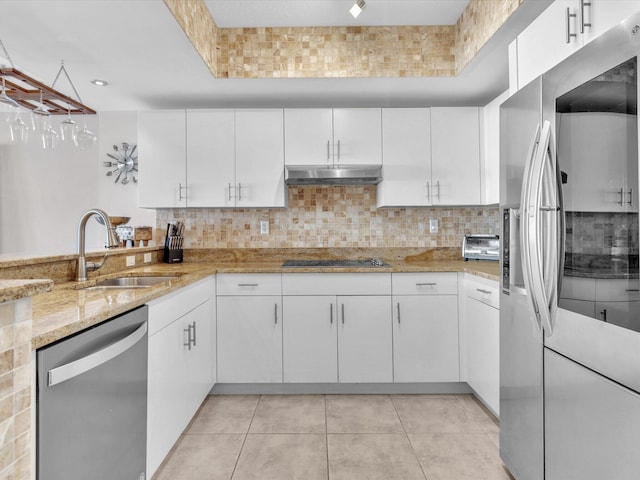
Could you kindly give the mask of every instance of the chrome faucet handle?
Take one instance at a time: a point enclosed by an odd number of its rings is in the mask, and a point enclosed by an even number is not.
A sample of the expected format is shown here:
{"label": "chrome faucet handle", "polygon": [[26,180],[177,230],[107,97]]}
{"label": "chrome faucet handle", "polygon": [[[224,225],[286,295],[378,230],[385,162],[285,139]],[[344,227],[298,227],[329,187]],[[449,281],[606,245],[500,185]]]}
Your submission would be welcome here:
{"label": "chrome faucet handle", "polygon": [[86,270],[89,271],[94,271],[99,269],[105,264],[106,260],[109,255],[109,251],[104,256],[102,260],[99,262],[86,262]]}

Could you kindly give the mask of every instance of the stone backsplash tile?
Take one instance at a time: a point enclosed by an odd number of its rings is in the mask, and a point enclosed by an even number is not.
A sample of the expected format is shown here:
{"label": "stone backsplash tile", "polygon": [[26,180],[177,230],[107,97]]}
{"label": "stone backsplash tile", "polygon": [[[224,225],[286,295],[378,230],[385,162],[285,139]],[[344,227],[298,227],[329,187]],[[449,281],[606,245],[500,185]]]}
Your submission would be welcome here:
{"label": "stone backsplash tile", "polygon": [[570,254],[617,255],[633,255],[639,253],[638,246],[639,233],[637,213],[584,212],[566,212],[566,251]]}
{"label": "stone backsplash tile", "polygon": [[[498,234],[500,229],[499,207],[438,207],[388,208],[376,209],[376,186],[345,186],[317,187],[307,186],[303,187],[288,187],[288,208],[282,209],[157,209],[156,243],[162,244],[168,222],[178,220],[186,224],[185,248],[272,248],[425,247],[461,247],[462,235],[470,233]],[[438,218],[439,230],[437,234],[429,234],[429,218]],[[260,220],[268,220],[270,229],[269,235],[260,235]]]}

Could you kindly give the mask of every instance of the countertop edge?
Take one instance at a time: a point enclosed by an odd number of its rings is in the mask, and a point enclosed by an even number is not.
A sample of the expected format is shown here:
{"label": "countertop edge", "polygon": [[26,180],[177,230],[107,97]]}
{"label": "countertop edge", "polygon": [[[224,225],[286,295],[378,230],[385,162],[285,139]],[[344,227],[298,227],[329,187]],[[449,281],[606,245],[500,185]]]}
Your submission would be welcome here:
{"label": "countertop edge", "polygon": [[3,278],[0,282],[0,303],[15,301],[24,298],[51,291],[53,287],[53,280],[46,279],[4,280]]}

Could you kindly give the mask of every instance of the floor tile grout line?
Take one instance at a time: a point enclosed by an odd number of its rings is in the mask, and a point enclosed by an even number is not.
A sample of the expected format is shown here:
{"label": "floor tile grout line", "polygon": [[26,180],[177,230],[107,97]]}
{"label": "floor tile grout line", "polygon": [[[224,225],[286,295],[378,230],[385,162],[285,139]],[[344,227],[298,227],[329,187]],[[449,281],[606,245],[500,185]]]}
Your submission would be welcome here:
{"label": "floor tile grout line", "polygon": [[327,476],[327,480],[330,480],[330,472],[329,457],[328,434],[328,430],[327,399],[327,395],[323,395],[324,401],[325,423],[325,438],[326,454]]}
{"label": "floor tile grout line", "polygon": [[234,476],[246,442],[251,426],[259,405],[262,399],[262,395],[258,397],[258,398],[248,426],[243,439],[241,447],[238,453],[234,467],[229,480],[233,480]]}
{"label": "floor tile grout line", "polygon": [[405,436],[417,461],[421,471],[425,479],[425,480],[429,480],[427,476],[423,466],[406,429],[402,418],[397,409],[397,407],[393,399],[392,395],[389,395],[389,398],[396,414],[401,425]]}

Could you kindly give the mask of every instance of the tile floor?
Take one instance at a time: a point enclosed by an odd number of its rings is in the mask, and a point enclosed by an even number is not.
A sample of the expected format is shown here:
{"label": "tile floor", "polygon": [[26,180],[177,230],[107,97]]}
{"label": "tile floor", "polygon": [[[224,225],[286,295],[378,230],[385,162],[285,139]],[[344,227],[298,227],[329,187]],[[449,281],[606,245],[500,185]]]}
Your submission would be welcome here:
{"label": "tile floor", "polygon": [[156,475],[155,480],[390,480],[510,480],[498,455],[498,422],[470,395],[233,395],[235,396],[209,396]]}

